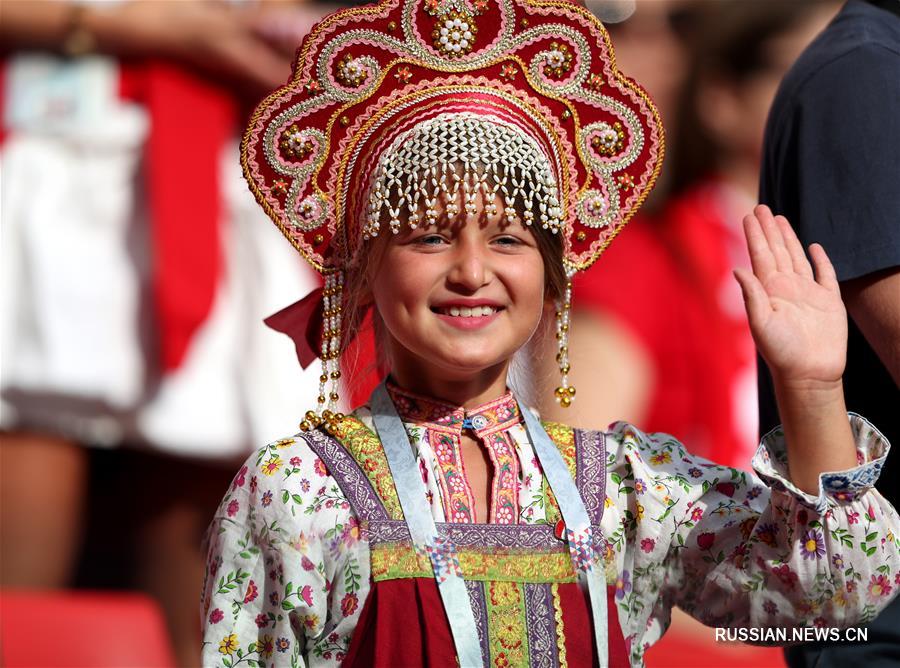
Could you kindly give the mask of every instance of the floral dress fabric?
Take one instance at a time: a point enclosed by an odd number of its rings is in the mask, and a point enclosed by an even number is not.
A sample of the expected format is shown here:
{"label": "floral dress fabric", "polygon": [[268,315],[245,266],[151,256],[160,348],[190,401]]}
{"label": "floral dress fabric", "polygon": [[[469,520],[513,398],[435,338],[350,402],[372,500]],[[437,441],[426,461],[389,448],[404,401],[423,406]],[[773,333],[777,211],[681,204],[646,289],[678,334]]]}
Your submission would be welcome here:
{"label": "floral dress fabric", "polygon": [[[608,583],[615,585],[617,612],[633,666],[643,665],[643,652],[663,634],[675,604],[708,625],[728,627],[848,626],[871,620],[900,589],[900,518],[873,486],[890,445],[863,417],[850,415],[860,464],[853,470],[821,475],[819,496],[803,493],[788,480],[783,434],[776,430],[765,437],[752,462],[758,476],[692,457],[681,444],[666,434],[645,434],[627,423],[617,423],[605,434],[607,454],[606,502],[602,520]],[[208,569],[202,598],[203,666],[338,666],[345,657],[371,585],[370,548],[364,529],[334,477],[299,434],[265,446],[239,470],[210,527]],[[511,394],[469,412],[392,389],[392,394],[415,449],[435,521],[454,522],[482,521],[475,517],[464,469],[456,461],[462,428],[472,429],[489,451],[493,470],[489,522],[555,523],[557,514],[543,502],[546,482]],[[372,429],[371,413],[363,406],[353,415]]]}

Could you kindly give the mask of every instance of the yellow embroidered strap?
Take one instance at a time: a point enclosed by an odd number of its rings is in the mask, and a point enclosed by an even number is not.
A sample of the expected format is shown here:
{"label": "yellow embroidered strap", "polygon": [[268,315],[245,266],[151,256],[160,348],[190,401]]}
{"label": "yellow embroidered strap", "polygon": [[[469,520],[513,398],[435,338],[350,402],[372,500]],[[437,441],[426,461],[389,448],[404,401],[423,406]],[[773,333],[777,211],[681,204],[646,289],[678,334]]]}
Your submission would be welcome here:
{"label": "yellow embroidered strap", "polygon": [[[561,542],[560,547],[551,551],[537,552],[533,550],[493,549],[459,549],[458,554],[460,566],[467,580],[516,582],[525,583],[544,583],[577,582],[577,577],[570,556]],[[373,580],[377,581],[413,577],[432,577],[431,566],[426,557],[418,555],[410,543],[380,544],[371,545],[371,559]]]}
{"label": "yellow embroidered strap", "polygon": [[334,435],[358,464],[372,485],[391,519],[402,520],[403,516],[401,506],[382,445],[377,435],[358,418],[354,416],[347,416],[341,423],[339,431]]}

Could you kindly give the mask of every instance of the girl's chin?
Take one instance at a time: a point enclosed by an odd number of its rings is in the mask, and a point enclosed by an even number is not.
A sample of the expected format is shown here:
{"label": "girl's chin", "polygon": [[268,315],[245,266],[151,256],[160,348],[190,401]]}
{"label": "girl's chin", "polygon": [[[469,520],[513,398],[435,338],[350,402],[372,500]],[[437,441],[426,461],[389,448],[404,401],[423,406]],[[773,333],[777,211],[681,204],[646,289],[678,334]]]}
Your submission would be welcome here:
{"label": "girl's chin", "polygon": [[482,354],[475,354],[470,350],[457,353],[443,351],[439,353],[426,353],[422,356],[429,364],[447,369],[447,373],[457,378],[462,378],[468,376],[474,376],[509,362],[512,355],[505,355],[496,351],[486,352]]}

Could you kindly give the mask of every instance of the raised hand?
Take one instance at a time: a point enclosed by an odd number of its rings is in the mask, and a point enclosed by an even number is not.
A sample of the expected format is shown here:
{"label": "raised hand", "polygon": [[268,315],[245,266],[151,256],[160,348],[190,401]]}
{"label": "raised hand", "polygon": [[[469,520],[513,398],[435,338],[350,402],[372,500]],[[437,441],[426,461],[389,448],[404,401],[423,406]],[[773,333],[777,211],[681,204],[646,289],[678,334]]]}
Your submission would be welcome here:
{"label": "raised hand", "polygon": [[749,322],[756,344],[778,384],[824,386],[839,384],[845,367],[847,342],[847,316],[834,270],[822,246],[813,243],[809,249],[815,269],[815,274],[794,231],[783,216],[774,216],[767,206],[759,205],[743,221],[753,272],[736,268],[734,273],[743,290]]}

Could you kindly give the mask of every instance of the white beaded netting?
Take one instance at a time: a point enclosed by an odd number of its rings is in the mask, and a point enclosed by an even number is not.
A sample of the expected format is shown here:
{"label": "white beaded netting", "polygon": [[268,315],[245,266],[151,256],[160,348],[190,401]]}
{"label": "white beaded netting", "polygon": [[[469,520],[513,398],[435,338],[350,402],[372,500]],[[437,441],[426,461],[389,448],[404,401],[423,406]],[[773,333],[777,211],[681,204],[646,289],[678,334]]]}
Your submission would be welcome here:
{"label": "white beaded netting", "polygon": [[526,225],[536,223],[557,233],[564,224],[557,183],[550,160],[534,139],[513,124],[475,114],[441,114],[418,125],[399,136],[381,156],[371,180],[362,234],[364,239],[374,238],[385,225],[396,235],[404,222],[412,228],[436,223],[442,211],[449,218],[454,218],[461,212],[475,216],[480,198],[488,217],[499,215],[498,201],[509,223],[518,218]]}

